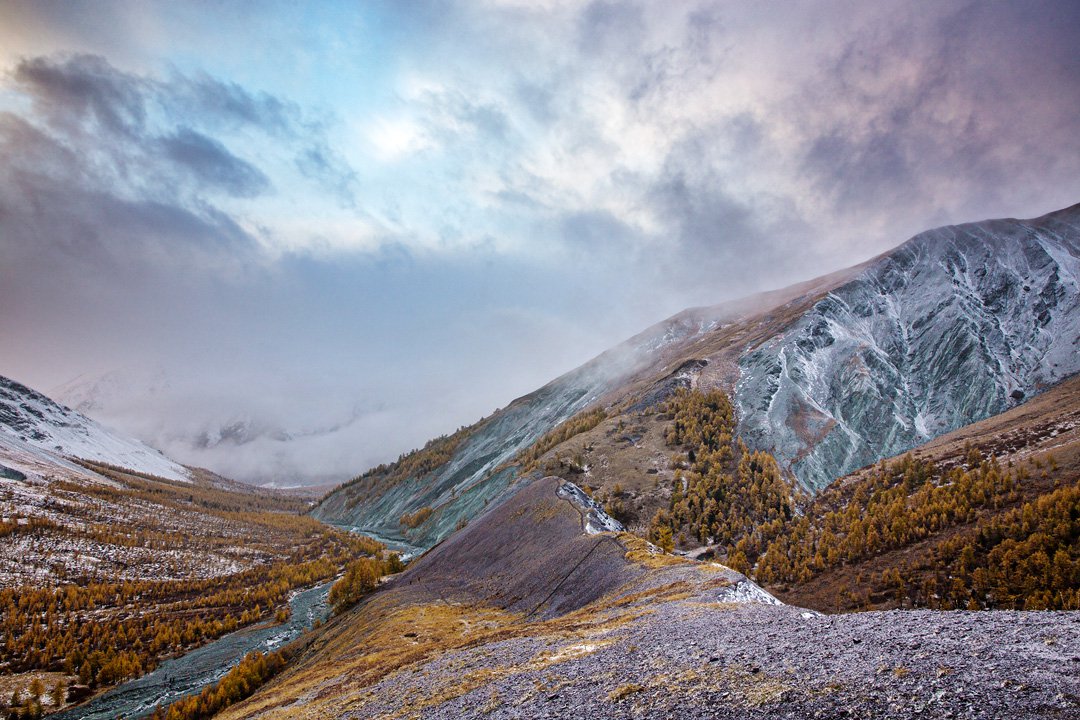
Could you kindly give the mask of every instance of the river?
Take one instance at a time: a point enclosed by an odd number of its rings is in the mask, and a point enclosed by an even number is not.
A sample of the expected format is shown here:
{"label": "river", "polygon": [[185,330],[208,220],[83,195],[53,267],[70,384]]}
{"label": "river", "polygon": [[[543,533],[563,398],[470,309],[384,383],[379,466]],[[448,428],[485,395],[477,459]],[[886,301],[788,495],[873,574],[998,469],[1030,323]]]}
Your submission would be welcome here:
{"label": "river", "polygon": [[295,593],[290,601],[291,617],[286,623],[256,626],[239,630],[181,656],[164,662],[152,672],[113,688],[81,705],[50,716],[50,720],[114,720],[121,717],[132,720],[150,715],[158,704],[164,706],[185,696],[197,693],[223,676],[249,652],[275,650],[294,639],[311,627],[316,620],[325,620],[329,613],[327,598],[332,582]]}

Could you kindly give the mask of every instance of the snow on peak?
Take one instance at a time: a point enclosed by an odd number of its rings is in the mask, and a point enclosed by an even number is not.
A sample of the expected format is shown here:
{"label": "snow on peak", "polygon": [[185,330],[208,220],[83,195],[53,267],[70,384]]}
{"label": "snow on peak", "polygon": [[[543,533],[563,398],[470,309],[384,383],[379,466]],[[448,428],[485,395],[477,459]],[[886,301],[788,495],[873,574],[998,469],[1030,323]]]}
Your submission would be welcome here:
{"label": "snow on peak", "polygon": [[0,432],[34,447],[61,455],[102,462],[179,481],[191,481],[186,469],[149,446],[108,429],[97,422],[13,380],[0,376]]}

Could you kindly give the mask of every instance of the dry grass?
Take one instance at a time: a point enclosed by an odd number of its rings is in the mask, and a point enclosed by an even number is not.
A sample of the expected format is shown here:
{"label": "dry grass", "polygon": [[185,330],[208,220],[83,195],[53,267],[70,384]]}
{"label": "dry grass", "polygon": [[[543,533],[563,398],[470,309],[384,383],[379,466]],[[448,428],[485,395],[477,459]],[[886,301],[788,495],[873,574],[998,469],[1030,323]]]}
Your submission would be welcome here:
{"label": "dry grass", "polygon": [[618,702],[634,694],[644,691],[645,689],[643,685],[632,683],[619,686],[608,694],[607,699],[612,702]]}
{"label": "dry grass", "polygon": [[[618,641],[617,630],[655,611],[657,605],[689,598],[695,588],[684,579],[635,590],[633,583],[582,608],[553,619],[530,621],[518,614],[487,607],[441,602],[412,602],[404,590],[391,590],[329,624],[324,635],[313,642],[309,654],[270,686],[246,702],[225,711],[221,718],[325,718],[368,707],[370,717],[405,718],[471,693],[512,675],[540,672],[598,651]],[[546,648],[515,664],[494,661],[493,644],[522,637],[541,641]],[[400,675],[394,686],[413,689],[395,700],[393,713],[380,716],[376,710],[385,698],[375,697],[373,689],[381,681]]]}
{"label": "dry grass", "polygon": [[628,533],[621,533],[617,536],[619,541],[626,549],[625,559],[651,569],[657,569],[678,566],[691,566],[704,567],[698,563],[682,557],[665,553],[663,550],[635,535]]}

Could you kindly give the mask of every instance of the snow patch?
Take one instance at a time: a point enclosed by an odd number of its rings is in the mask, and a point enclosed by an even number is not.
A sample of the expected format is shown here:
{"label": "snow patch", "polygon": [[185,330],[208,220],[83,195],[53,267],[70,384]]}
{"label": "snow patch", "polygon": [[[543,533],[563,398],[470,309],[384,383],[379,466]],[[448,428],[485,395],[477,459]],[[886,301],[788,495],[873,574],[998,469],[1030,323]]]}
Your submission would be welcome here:
{"label": "snow patch", "polygon": [[722,588],[717,597],[718,602],[727,603],[748,604],[752,603],[772,605],[783,605],[783,603],[755,583],[744,577],[729,586]]}
{"label": "snow patch", "polygon": [[102,462],[169,479],[185,482],[191,481],[188,471],[156,450],[136,440],[118,434],[84,415],[59,404],[39,393],[7,378],[0,377],[0,432],[11,440],[47,453],[54,458],[64,456]]}
{"label": "snow patch", "polygon": [[556,492],[558,496],[570,502],[582,513],[584,529],[587,534],[597,534],[607,532],[622,532],[625,528],[617,521],[608,515],[598,503],[590,497],[580,488],[571,482],[563,481],[558,488]]}

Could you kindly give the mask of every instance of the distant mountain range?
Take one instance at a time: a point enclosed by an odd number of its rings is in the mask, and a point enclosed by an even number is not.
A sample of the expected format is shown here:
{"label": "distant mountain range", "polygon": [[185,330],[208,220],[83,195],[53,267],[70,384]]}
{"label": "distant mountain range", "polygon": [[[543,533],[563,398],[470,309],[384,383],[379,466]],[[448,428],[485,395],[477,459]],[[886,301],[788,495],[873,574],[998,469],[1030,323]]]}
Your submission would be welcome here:
{"label": "distant mountain range", "polygon": [[342,398],[336,404],[326,403],[321,417],[314,417],[317,407],[280,409],[283,402],[260,403],[233,396],[218,397],[215,389],[207,386],[205,381],[178,370],[157,369],[121,368],[98,374],[84,374],[51,389],[48,394],[75,410],[108,423],[190,464],[209,468],[249,484],[277,487],[329,485],[341,482],[345,473],[323,458],[349,442],[348,434],[357,430],[350,426],[373,408],[358,402],[352,406]]}

